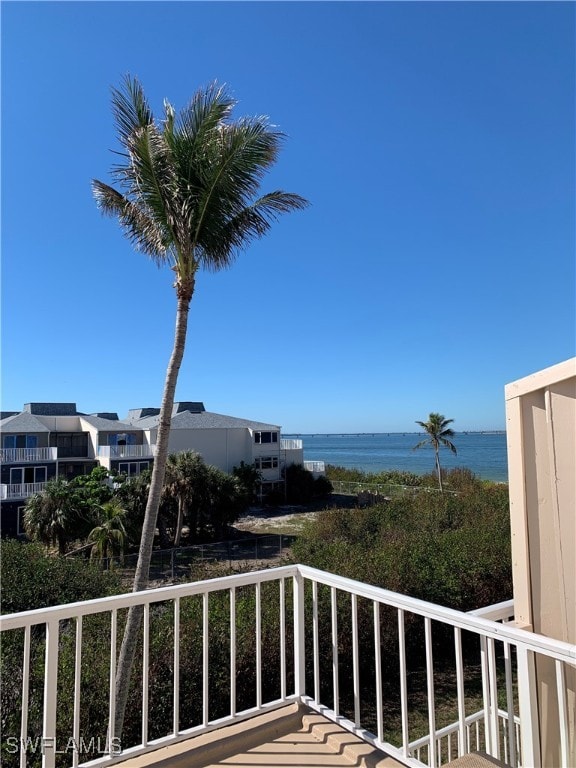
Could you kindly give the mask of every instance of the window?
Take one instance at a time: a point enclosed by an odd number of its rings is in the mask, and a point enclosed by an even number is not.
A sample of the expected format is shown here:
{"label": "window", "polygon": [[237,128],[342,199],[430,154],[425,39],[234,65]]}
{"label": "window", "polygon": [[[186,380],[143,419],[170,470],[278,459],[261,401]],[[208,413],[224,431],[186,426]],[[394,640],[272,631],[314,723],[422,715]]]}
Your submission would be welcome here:
{"label": "window", "polygon": [[255,444],[276,443],[278,442],[278,432],[272,432],[266,431],[264,432],[258,431],[254,433]]}
{"label": "window", "polygon": [[129,477],[135,476],[141,473],[149,468],[149,462],[123,462],[119,463],[118,468],[119,473],[127,475]]}
{"label": "window", "polygon": [[260,457],[256,458],[254,464],[256,468],[260,470],[278,468],[278,457],[267,457]]}
{"label": "window", "polygon": [[50,447],[58,447],[58,454],[59,458],[88,457],[88,433],[50,433]]}
{"label": "window", "polygon": [[37,435],[5,435],[3,438],[3,447],[7,449],[24,448],[37,448]]}
{"label": "window", "polygon": [[32,483],[37,483],[46,482],[46,467],[17,467],[10,470],[10,483],[18,485]]}
{"label": "window", "polygon": [[119,446],[134,445],[136,441],[136,435],[129,433],[118,433],[114,434],[108,434],[108,444],[111,446]]}

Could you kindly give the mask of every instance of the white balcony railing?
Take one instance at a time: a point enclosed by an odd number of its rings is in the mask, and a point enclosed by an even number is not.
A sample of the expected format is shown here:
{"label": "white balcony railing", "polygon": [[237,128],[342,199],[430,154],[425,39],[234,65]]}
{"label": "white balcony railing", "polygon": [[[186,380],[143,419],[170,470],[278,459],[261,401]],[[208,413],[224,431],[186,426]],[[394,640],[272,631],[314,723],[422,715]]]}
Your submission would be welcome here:
{"label": "white balcony railing", "polygon": [[11,484],[2,484],[0,487],[0,500],[14,500],[25,499],[43,490],[46,484],[45,482],[39,482],[37,483]]}
{"label": "white balcony railing", "polygon": [[303,450],[303,441],[300,439],[292,439],[282,438],[280,441],[280,446],[281,450]]}
{"label": "white balcony railing", "polygon": [[[510,766],[539,767],[537,698],[534,688],[534,664],[551,663],[556,670],[557,687],[546,694],[558,712],[558,733],[550,735],[560,746],[559,765],[569,765],[567,676],[573,674],[576,658],[574,646],[475,615],[453,610],[300,565],[296,565],[1,616],[0,631],[11,633],[21,646],[22,669],[10,679],[14,696],[21,701],[20,734],[8,734],[17,765],[27,765],[27,747],[35,737],[44,746],[43,767],[53,768],[60,740],[72,746],[67,761],[76,767],[89,757],[90,766],[109,765],[293,702],[300,701],[406,765],[418,768],[426,763],[432,768],[479,747]],[[138,701],[132,704],[141,712],[139,734],[126,744],[115,735],[115,680],[119,638],[127,608],[142,607],[142,631]],[[101,727],[107,755],[85,755],[78,746],[95,737],[82,707],[87,691],[81,670],[91,663],[90,626],[108,632],[108,650],[97,637],[97,652],[108,657],[106,681],[100,676]],[[454,687],[452,704],[453,724],[441,729],[435,687],[439,665],[443,671],[452,664]],[[421,676],[426,715],[422,733],[413,732],[413,665]],[[481,711],[466,712],[469,669],[481,669]],[[237,616],[253,617],[249,643],[237,641]],[[197,637],[197,663],[187,667],[195,680],[184,679],[184,661],[189,659],[191,635]],[[153,734],[153,712],[165,712],[168,733]],[[216,713],[210,698],[217,680],[225,689]],[[195,719],[190,723],[188,701],[191,691],[198,696]],[[59,654],[68,651],[66,679],[59,677]],[[215,602],[220,623],[216,635],[212,631],[211,601]],[[150,669],[163,668],[161,684],[153,684]],[[65,696],[67,721],[59,715],[59,696]],[[29,709],[42,733],[30,733]],[[161,642],[155,642],[159,620],[166,622]],[[441,641],[453,638],[451,656]],[[213,651],[219,651],[219,665],[213,669]],[[37,661],[41,652],[46,660],[41,673]],[[511,610],[497,608],[496,613],[503,619]],[[398,724],[390,729],[393,706]],[[366,663],[371,665],[371,676],[365,677]],[[271,621],[275,628],[273,636],[267,631]],[[498,707],[501,692],[506,705]],[[390,667],[392,655],[399,662]],[[95,623],[88,617],[101,615]],[[29,708],[34,690],[34,708]]]}
{"label": "white balcony railing", "polygon": [[56,461],[58,457],[57,453],[58,449],[55,447],[38,447],[34,448],[6,448],[0,449],[0,463],[28,463],[35,462]]}
{"label": "white balcony railing", "polygon": [[98,446],[98,455],[101,458],[116,459],[124,458],[129,459],[150,458],[154,456],[156,451],[156,444],[151,445],[137,445],[115,446]]}
{"label": "white balcony railing", "polygon": [[311,472],[321,474],[325,472],[325,461],[304,461],[304,469]]}

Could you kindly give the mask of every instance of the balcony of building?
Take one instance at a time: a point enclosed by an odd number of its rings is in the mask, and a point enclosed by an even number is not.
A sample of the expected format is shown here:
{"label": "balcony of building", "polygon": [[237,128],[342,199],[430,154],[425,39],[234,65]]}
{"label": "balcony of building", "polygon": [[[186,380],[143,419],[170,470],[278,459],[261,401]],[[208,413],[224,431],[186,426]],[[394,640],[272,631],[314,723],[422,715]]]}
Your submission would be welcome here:
{"label": "balcony of building", "polygon": [[98,446],[98,462],[108,470],[116,469],[127,474],[137,474],[144,469],[150,468],[148,462],[154,458],[156,451],[156,445],[141,444],[143,445],[112,445]]}
{"label": "balcony of building", "polygon": [[156,444],[149,445],[126,445],[104,446],[98,446],[98,459],[127,459],[154,458],[156,451]]}
{"label": "balcony of building", "polygon": [[[512,601],[468,614],[300,565],[288,566],[3,616],[0,620],[4,643],[11,633],[22,661],[21,674],[12,680],[20,733],[4,734],[20,768],[32,763],[31,746],[42,749],[42,768],[62,765],[188,766],[229,765],[322,765],[441,766],[478,751],[488,756],[485,763],[526,768],[542,767],[536,669],[551,668],[555,684],[546,691],[548,754],[552,748],[555,766],[569,766],[574,756],[574,689],[576,657],[575,646],[515,627]],[[141,609],[136,691],[129,710],[138,714],[129,737],[115,734],[116,678],[119,645],[128,608]],[[94,700],[87,690],[87,667],[95,664],[95,648],[102,663],[100,712],[94,711]]]}
{"label": "balcony of building", "polygon": [[282,438],[280,442],[280,448],[282,451],[303,450],[303,440],[299,439],[286,438]]}
{"label": "balcony of building", "polygon": [[325,474],[325,461],[304,461],[303,465],[306,470],[310,472],[316,477]]}
{"label": "balcony of building", "polygon": [[35,494],[42,492],[47,482],[32,482],[30,483],[22,483],[0,484],[0,500],[5,501],[14,501],[26,499]]}
{"label": "balcony of building", "polygon": [[4,448],[0,449],[0,463],[5,464],[15,464],[45,462],[55,462],[58,458],[58,449],[55,447],[33,447],[31,448]]}

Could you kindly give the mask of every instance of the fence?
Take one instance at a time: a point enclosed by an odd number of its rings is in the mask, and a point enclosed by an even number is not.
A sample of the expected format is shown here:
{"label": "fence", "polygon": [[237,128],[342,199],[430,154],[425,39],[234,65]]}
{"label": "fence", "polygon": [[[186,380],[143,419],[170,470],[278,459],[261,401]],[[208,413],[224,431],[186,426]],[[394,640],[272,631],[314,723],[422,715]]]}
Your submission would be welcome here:
{"label": "fence", "polygon": [[[410,486],[388,483],[369,483],[350,481],[343,481],[331,480],[334,493],[349,495],[369,494],[377,496],[390,498],[399,496],[410,495],[415,495],[422,492],[433,493],[439,493],[440,489],[426,486]],[[457,494],[457,492],[444,489],[443,492],[448,493]]]}
{"label": "fence", "polygon": [[[188,575],[191,565],[210,563],[226,563],[230,569],[241,569],[247,561],[263,562],[284,557],[295,537],[280,534],[202,544],[185,547],[153,551],[150,569],[150,580],[173,580],[179,576]],[[101,561],[103,569],[116,568],[124,570],[136,569],[138,554],[131,554],[120,557],[105,558]]]}

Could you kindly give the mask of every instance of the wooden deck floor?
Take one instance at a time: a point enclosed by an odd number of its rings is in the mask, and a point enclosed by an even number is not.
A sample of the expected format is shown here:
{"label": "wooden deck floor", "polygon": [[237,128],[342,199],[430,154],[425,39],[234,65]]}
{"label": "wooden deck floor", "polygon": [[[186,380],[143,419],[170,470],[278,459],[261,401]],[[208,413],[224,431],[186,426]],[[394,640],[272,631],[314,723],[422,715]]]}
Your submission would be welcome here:
{"label": "wooden deck floor", "polygon": [[313,713],[294,704],[231,726],[128,760],[120,765],[129,768],[216,768],[222,766],[233,768],[260,768],[280,766],[284,768],[303,768],[353,766],[360,768],[400,768],[400,763],[367,744],[360,739],[321,715]]}

